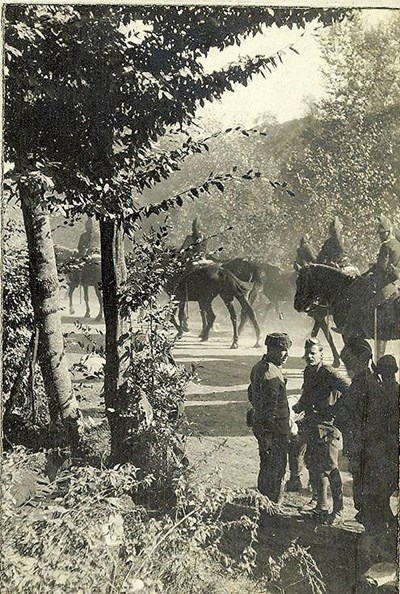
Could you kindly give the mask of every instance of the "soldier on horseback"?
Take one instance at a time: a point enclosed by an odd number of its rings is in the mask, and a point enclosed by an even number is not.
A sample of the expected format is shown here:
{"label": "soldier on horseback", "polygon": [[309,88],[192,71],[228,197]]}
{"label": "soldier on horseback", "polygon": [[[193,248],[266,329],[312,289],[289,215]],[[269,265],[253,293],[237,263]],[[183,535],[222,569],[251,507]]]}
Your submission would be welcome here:
{"label": "soldier on horseback", "polygon": [[88,217],[88,218],[85,224],[85,231],[81,235],[79,239],[78,246],[78,256],[81,258],[90,258],[95,254],[100,256],[100,240],[99,233],[94,229],[93,219]]}
{"label": "soldier on horseback", "polygon": [[330,236],[323,245],[317,257],[317,263],[326,265],[341,269],[345,273],[353,276],[361,274],[356,266],[352,263],[345,247],[342,232],[343,227],[338,217],[335,216],[329,227]]}
{"label": "soldier on horseback", "polygon": [[380,241],[380,249],[378,255],[376,264],[372,270],[372,277],[378,291],[373,305],[377,306],[384,301],[398,295],[400,288],[400,242],[394,234],[392,222],[384,215],[380,215],[377,231]]}
{"label": "soldier on horseback", "polygon": [[207,240],[201,230],[201,223],[199,218],[197,215],[192,223],[192,233],[186,237],[180,249],[180,252],[184,252],[187,259],[193,262],[201,263],[205,258],[207,250]]}
{"label": "soldier on horseback", "polygon": [[316,262],[317,256],[311,243],[309,237],[301,237],[300,244],[297,250],[296,258],[293,266],[296,272],[300,270],[304,266],[312,262]]}
{"label": "soldier on horseback", "polygon": [[343,257],[346,255],[342,233],[342,225],[337,216],[335,216],[329,227],[329,231],[330,235],[323,245],[317,257],[317,263],[340,268]]}

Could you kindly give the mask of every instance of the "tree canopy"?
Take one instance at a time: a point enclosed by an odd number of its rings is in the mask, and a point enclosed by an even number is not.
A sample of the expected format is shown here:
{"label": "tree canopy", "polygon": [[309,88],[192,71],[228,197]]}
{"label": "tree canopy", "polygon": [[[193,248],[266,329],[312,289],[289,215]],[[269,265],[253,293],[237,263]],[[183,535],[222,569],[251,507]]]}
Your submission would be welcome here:
{"label": "tree canopy", "polygon": [[5,139],[7,159],[15,163],[15,175],[39,176],[53,202],[63,204],[70,211],[114,215],[135,205],[132,201],[146,187],[150,187],[171,173],[186,155],[202,149],[188,137],[180,150],[156,152],[153,143],[168,130],[181,129],[193,120],[197,106],[220,96],[236,83],[245,84],[256,73],[271,70],[282,61],[282,55],[243,58],[219,72],[205,73],[200,58],[212,48],[223,49],[273,25],[302,28],[313,20],[326,25],[344,17],[345,10],[297,9],[273,9],[260,7],[100,6],[13,6],[6,8],[5,46],[7,81],[5,97]]}

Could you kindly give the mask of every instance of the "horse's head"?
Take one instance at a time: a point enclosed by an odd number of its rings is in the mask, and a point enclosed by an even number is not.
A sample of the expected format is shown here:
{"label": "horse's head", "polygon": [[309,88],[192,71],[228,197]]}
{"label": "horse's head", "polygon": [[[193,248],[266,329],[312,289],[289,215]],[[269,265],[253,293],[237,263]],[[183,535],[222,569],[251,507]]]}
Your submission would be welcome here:
{"label": "horse's head", "polygon": [[311,284],[310,271],[310,267],[306,265],[300,268],[297,278],[296,283],[296,291],[294,299],[294,308],[299,312],[304,312],[309,310],[315,301],[315,297],[312,290]]}

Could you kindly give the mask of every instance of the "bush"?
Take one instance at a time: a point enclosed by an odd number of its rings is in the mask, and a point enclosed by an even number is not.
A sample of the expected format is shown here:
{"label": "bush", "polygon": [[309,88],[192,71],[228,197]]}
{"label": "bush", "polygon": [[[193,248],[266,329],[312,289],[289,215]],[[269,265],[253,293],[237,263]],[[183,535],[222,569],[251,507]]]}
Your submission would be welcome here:
{"label": "bush", "polygon": [[[253,575],[257,562],[256,542],[261,512],[273,513],[274,505],[255,492],[251,494],[241,491],[208,489],[205,485],[194,487],[182,476],[176,483],[176,504],[168,512],[147,508],[140,504],[139,494],[143,486],[157,488],[152,475],[138,477],[138,469],[129,464],[113,469],[62,466],[52,483],[44,475],[46,454],[30,454],[20,446],[5,456],[3,468],[3,593],[8,594],[107,594],[111,593],[130,594],[137,591],[143,594],[224,594],[239,593],[265,594],[273,591],[272,586],[279,583],[280,572],[289,561],[296,560],[296,578],[314,583],[312,591],[316,594],[324,592],[323,583],[314,581],[318,573],[310,556],[295,544],[281,559],[269,561],[269,572],[256,580]],[[236,541],[234,554],[228,554],[223,542],[232,526],[240,527],[241,541]],[[231,504],[239,503],[248,512],[234,520],[225,513]]]}

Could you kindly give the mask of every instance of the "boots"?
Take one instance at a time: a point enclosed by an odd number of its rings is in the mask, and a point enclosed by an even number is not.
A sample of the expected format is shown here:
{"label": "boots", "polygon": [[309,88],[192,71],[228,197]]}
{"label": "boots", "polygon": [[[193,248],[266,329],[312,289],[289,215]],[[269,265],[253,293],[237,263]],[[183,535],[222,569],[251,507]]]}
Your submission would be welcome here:
{"label": "boots", "polygon": [[340,473],[338,468],[334,468],[329,474],[329,481],[333,502],[333,508],[332,513],[330,519],[330,524],[333,525],[340,523],[342,517],[343,507],[343,496],[342,481]]}

